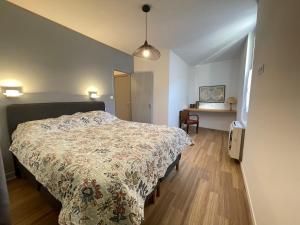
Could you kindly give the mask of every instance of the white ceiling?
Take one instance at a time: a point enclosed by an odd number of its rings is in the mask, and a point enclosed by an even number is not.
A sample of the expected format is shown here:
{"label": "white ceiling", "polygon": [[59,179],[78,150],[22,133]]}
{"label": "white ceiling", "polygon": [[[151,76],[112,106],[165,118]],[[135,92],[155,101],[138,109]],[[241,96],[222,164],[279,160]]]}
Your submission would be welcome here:
{"label": "white ceiling", "polygon": [[248,32],[254,28],[256,21],[256,15],[257,7],[256,0],[138,0],[23,0],[8,0],[33,12],[81,33],[101,42],[130,54],[139,46],[144,42],[145,16],[140,7],[145,3],[150,3],[152,7],[151,11],[148,15],[148,37],[149,43],[160,49],[172,49],[188,63],[194,65],[236,57],[240,53],[242,42]]}

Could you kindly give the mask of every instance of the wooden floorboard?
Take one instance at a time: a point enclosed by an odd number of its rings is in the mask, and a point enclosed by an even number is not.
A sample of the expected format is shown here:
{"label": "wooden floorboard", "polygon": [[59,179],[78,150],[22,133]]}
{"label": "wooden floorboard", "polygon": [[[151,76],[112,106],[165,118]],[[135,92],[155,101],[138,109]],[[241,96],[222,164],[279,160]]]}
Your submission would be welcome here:
{"label": "wooden floorboard", "polygon": [[[179,171],[173,170],[166,180],[161,185],[161,195],[157,199],[155,204],[150,205],[145,208],[145,221],[142,225],[251,225],[250,215],[243,181],[239,163],[229,158],[226,151],[228,134],[227,132],[205,129],[201,128],[198,135],[192,134],[195,145],[191,146],[183,152]],[[46,199],[30,184],[26,181],[21,179],[17,179],[12,181],[8,182],[8,187],[11,204],[11,215],[13,224],[20,225],[27,225],[31,224],[42,225],[57,225],[58,212],[51,208]]]}

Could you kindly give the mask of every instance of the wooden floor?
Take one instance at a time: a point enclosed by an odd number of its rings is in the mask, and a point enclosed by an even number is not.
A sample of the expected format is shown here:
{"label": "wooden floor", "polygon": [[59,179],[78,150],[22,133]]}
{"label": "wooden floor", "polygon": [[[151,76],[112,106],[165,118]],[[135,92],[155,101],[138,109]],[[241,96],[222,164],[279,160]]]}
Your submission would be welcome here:
{"label": "wooden floor", "polygon": [[[192,135],[195,143],[195,145],[186,149],[183,153],[179,171],[174,170],[166,180],[161,184],[161,196],[157,198],[156,203],[146,207],[145,212],[145,221],[142,225],[251,225],[250,215],[246,195],[239,164],[228,157],[226,152],[228,135],[226,132],[204,129],[199,129],[199,135]],[[13,224],[18,224],[57,225],[58,212],[52,209],[45,198],[29,184],[21,179],[8,182],[8,186],[11,203],[11,215]]]}

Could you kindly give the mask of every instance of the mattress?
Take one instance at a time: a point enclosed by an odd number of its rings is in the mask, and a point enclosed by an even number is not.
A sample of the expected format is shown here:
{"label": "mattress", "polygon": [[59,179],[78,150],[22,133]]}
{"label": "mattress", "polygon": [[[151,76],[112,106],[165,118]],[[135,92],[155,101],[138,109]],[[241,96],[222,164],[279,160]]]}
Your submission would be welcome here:
{"label": "mattress", "polygon": [[56,118],[32,121],[19,124],[12,136],[12,143],[10,150],[18,159],[23,166],[57,199],[61,202],[62,208],[59,217],[59,224],[66,225],[86,224],[90,225],[131,224],[136,225],[141,224],[144,218],[144,204],[146,197],[154,190],[159,178],[163,177],[168,167],[187,146],[191,144],[191,140],[184,130],[177,128],[172,128],[150,124],[131,122],[121,120],[106,112],[100,111],[93,111],[85,113],[77,113]]}

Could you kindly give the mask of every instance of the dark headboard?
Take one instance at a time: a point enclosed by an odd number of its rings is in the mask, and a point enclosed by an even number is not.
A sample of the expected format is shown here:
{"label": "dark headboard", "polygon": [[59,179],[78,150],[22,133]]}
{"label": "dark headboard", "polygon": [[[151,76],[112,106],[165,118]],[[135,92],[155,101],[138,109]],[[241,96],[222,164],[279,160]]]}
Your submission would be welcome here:
{"label": "dark headboard", "polygon": [[10,137],[14,130],[17,128],[18,124],[29,121],[44,119],[49,118],[54,118],[58,117],[62,115],[69,115],[73,114],[77,112],[85,112],[99,110],[105,111],[105,102],[95,101],[93,102],[65,102],[43,103],[21,104],[14,104],[7,106],[7,121],[8,129]]}

